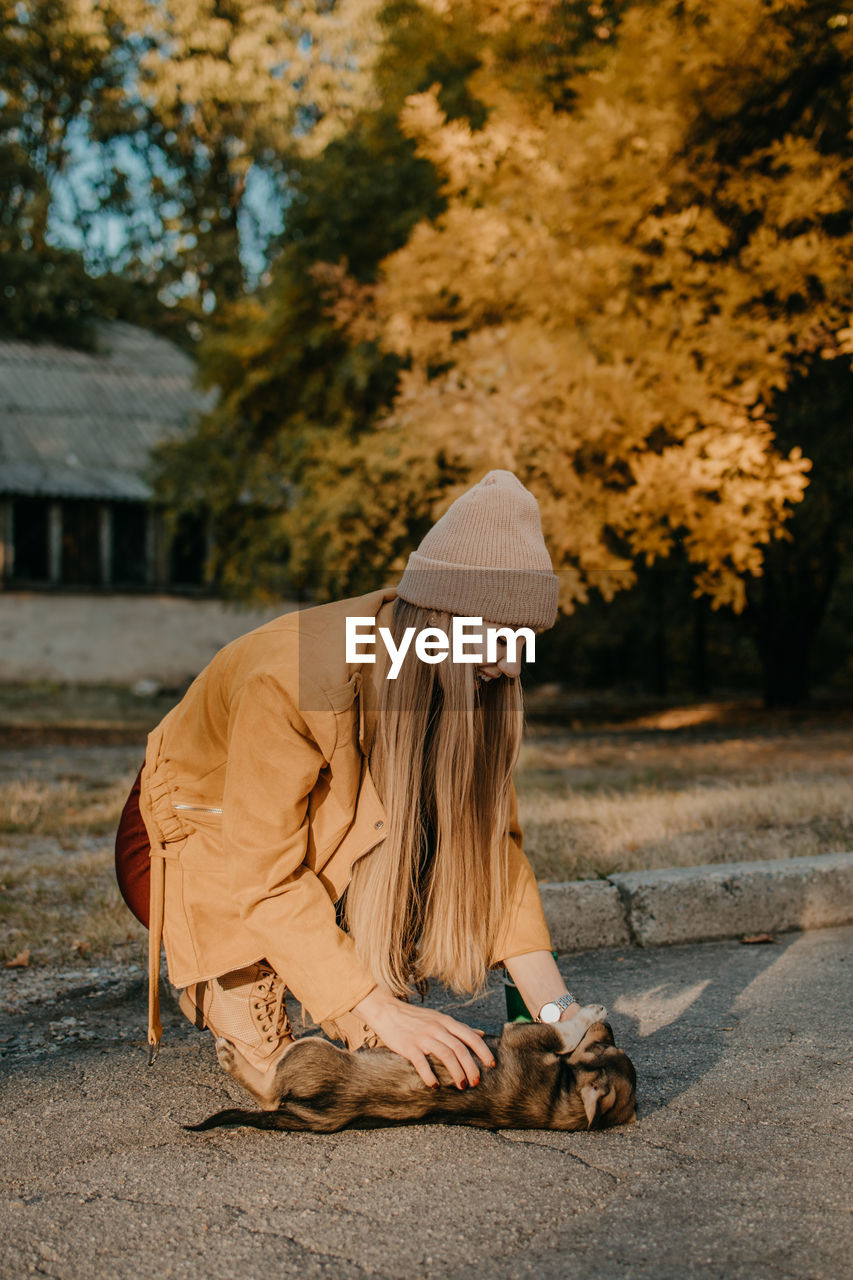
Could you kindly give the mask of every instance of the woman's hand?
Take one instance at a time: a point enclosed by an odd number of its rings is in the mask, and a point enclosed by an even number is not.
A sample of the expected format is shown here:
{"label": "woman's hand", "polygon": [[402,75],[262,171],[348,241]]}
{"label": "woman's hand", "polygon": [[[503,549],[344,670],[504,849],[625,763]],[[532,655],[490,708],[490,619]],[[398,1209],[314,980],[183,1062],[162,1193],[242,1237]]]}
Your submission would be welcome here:
{"label": "woman's hand", "polygon": [[409,1004],[377,987],[353,1009],[382,1040],[387,1047],[410,1061],[426,1085],[438,1088],[439,1082],[428,1062],[427,1055],[431,1054],[443,1063],[458,1088],[462,1089],[479,1084],[480,1070],[478,1059],[487,1067],[495,1066],[494,1057],[482,1040],[483,1033],[437,1011]]}

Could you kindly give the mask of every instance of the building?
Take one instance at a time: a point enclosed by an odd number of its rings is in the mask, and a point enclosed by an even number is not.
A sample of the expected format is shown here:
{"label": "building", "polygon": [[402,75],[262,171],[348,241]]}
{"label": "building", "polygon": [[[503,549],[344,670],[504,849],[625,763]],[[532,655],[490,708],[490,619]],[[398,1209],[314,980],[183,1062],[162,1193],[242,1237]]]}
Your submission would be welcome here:
{"label": "building", "polygon": [[96,352],[0,338],[0,581],[4,589],[133,592],[197,592],[203,588],[207,545],[203,526],[187,522],[170,538],[146,477],[153,445],[186,430],[194,415],[209,402],[194,387],[194,365],[190,357],[168,340],[125,322],[100,322]]}

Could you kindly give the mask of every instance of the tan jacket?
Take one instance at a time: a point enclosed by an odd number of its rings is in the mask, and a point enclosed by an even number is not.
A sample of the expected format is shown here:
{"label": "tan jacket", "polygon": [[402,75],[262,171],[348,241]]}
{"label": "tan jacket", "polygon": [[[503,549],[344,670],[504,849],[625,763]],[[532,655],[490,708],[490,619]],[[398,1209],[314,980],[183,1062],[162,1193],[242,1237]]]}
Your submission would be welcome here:
{"label": "tan jacket", "polygon": [[[367,764],[385,672],[384,645],[376,643],[376,664],[346,665],[344,621],[347,615],[376,618],[376,626],[389,626],[395,588],[386,588],[364,596],[286,614],[225,646],[195,680],[181,701],[150,734],[141,785],[140,808],[152,845],[152,948],[159,968],[158,892],[165,892],[162,908],[169,977],[179,987],[245,966],[265,956],[317,1022],[329,1022],[353,1008],[377,983],[356,956],[353,940],[335,924],[335,903],[349,882],[352,864],[382,841],[386,817]],[[522,847],[513,792],[513,819],[507,846],[510,863],[510,905],[494,961],[551,947],[536,882]]]}

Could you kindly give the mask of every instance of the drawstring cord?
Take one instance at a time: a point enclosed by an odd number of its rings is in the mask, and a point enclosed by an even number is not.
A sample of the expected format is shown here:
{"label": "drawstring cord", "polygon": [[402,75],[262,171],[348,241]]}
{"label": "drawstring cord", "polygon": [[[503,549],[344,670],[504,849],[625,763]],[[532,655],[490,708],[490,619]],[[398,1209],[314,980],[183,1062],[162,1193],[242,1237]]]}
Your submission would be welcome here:
{"label": "drawstring cord", "polygon": [[159,998],[160,960],[164,916],[165,858],[152,848],[150,864],[149,927],[148,954],[148,1066],[152,1067],[157,1058],[162,1032]]}

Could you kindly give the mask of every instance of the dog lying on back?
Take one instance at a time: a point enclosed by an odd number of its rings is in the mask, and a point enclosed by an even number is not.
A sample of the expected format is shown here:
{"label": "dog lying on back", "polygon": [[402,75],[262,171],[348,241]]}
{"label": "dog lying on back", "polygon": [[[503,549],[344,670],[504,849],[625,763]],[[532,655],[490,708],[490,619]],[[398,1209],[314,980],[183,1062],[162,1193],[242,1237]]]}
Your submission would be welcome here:
{"label": "dog lying on back", "polygon": [[246,1077],[228,1040],[216,1041],[219,1063],[268,1109],[261,1111],[226,1109],[187,1129],[204,1130],[224,1125],[245,1125],[265,1129],[324,1132],[422,1122],[465,1124],[489,1128],[537,1128],[565,1130],[608,1128],[636,1120],[636,1073],[629,1057],[615,1046],[611,1026],[603,1020],[590,1024],[579,1043],[560,1030],[567,1024],[505,1024],[501,1036],[484,1038],[496,1059],[496,1067],[482,1071],[479,1085],[464,1091],[457,1089],[443,1064],[433,1057],[429,1059],[440,1088],[426,1088],[411,1063],[387,1049],[348,1051],[316,1036],[296,1040],[276,1068],[275,1099],[258,1095],[254,1081]]}

